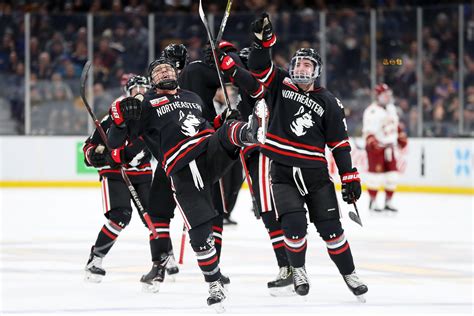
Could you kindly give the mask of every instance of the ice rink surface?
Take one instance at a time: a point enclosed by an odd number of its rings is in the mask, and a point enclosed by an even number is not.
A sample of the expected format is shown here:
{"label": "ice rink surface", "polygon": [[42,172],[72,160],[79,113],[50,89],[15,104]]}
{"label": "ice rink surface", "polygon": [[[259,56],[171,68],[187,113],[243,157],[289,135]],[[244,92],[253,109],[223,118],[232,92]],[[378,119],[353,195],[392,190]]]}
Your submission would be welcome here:
{"label": "ice rink surface", "polygon": [[[360,304],[349,291],[327,253],[323,242],[311,224],[308,229],[308,246],[306,267],[311,279],[311,290],[306,300],[300,297],[270,297],[265,284],[274,278],[278,271],[269,239],[262,222],[255,220],[250,210],[251,203],[248,191],[243,190],[240,194],[233,216],[238,222],[238,226],[225,226],[221,268],[231,279],[226,307],[227,314],[275,314],[354,315],[473,314],[473,196],[399,193],[394,200],[401,212],[394,216],[371,214],[366,209],[368,203],[366,192],[358,203],[364,227],[360,227],[348,219],[347,212],[352,208],[341,203],[344,215],[343,224],[354,256],[358,274],[368,285],[367,304]],[[46,314],[83,315],[116,315],[215,314],[206,304],[207,289],[190,246],[186,241],[184,264],[174,283],[167,279],[157,294],[142,293],[139,278],[151,268],[147,232],[135,212],[129,227],[124,230],[102,264],[108,273],[101,284],[85,283],[83,270],[91,247],[104,221],[99,188],[85,189],[0,189],[1,254],[0,259],[1,276],[0,315]],[[175,252],[178,253],[182,226],[181,216],[178,212],[171,226]]]}

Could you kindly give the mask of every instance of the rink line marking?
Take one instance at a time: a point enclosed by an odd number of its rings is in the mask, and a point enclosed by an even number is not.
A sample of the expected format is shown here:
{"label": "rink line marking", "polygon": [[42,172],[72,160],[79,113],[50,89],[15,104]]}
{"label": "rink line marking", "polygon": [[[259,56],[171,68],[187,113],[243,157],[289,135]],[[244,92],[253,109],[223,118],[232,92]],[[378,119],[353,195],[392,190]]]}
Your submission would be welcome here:
{"label": "rink line marking", "polygon": [[[0,188],[83,188],[100,187],[100,181],[0,181]],[[456,187],[434,186],[420,186],[399,184],[397,187],[397,192],[418,193],[452,194],[474,195],[474,187]],[[248,185],[244,182],[241,189],[248,189]],[[336,189],[340,190],[341,186],[340,184],[336,184]],[[363,190],[366,190],[366,186],[362,185]]]}

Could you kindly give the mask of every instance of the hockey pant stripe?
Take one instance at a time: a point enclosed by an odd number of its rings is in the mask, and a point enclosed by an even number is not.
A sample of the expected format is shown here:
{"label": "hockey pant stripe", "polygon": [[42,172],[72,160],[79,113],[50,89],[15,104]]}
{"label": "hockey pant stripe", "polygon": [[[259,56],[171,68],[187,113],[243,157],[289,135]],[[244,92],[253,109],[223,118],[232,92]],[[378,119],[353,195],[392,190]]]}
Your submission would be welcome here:
{"label": "hockey pant stripe", "polygon": [[[175,193],[173,193],[173,196],[175,200],[177,206],[183,218],[183,221],[188,231],[192,228],[190,224],[189,223],[188,219],[187,219],[185,214],[177,198]],[[171,177],[170,178],[171,185],[173,192],[175,191],[173,181]]]}
{"label": "hockey pant stripe", "polygon": [[106,213],[110,210],[110,199],[108,185],[108,178],[104,176],[101,182],[102,196],[103,207],[103,211],[104,215]]}
{"label": "hockey pant stripe", "polygon": [[269,167],[270,161],[267,157],[260,153],[259,156],[259,161],[258,165],[259,169],[259,190],[260,194],[259,199],[260,197],[261,212],[267,212],[272,210],[271,205],[270,189],[269,172]]}

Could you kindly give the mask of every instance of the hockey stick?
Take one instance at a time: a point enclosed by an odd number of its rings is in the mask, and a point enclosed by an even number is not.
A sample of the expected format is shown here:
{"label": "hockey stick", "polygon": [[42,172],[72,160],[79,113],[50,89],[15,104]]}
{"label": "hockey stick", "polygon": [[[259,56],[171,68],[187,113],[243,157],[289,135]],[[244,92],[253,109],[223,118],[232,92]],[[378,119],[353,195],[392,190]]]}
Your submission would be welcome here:
{"label": "hockey stick", "polygon": [[229,17],[232,4],[232,0],[228,0],[224,16],[223,17],[215,43],[218,44],[222,39],[223,34],[228,18]]}
{"label": "hockey stick", "polygon": [[[206,17],[203,10],[202,4],[202,0],[199,0],[199,14],[207,33],[211,48],[221,88],[224,94],[224,99],[227,107],[230,111],[231,107],[230,102],[222,78],[219,68],[214,40],[211,33]],[[255,198],[247,168],[244,156],[241,149],[239,156],[243,167],[245,172],[246,179],[251,195],[254,208],[254,212],[257,219],[261,218],[260,217],[258,206]],[[228,2],[226,10],[228,9],[230,15],[230,10],[231,0],[230,2],[230,6]],[[223,25],[221,23],[222,34],[223,32],[223,26],[225,26],[224,22]]]}
{"label": "hockey stick", "polygon": [[[85,85],[87,77],[89,71],[91,66],[91,62],[87,61],[83,69],[80,79],[80,95],[87,110],[89,114],[93,120],[97,130],[108,151],[111,151],[106,133],[103,129],[88,102],[85,93]],[[123,166],[120,167],[121,174],[126,185],[130,192],[133,201],[137,209],[143,217],[146,223],[154,238],[158,238],[158,235],[147,212],[145,210],[134,187],[133,186]]]}
{"label": "hockey stick", "polygon": [[183,264],[184,252],[185,248],[186,232],[186,228],[185,224],[183,224],[183,228],[182,232],[180,248],[179,260],[178,263],[182,265]]}
{"label": "hockey stick", "polygon": [[361,220],[356,203],[354,200],[353,203],[352,203],[354,207],[355,211],[349,211],[349,218],[358,224],[362,227],[363,227]]}

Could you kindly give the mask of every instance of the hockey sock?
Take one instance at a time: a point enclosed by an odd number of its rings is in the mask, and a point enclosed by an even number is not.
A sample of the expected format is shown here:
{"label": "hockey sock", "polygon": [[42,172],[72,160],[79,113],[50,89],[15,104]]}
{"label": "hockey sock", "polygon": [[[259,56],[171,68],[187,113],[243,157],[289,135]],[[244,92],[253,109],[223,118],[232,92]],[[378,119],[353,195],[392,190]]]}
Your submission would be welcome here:
{"label": "hockey sock", "polygon": [[115,242],[116,239],[122,230],[123,228],[119,225],[110,220],[108,220],[103,226],[101,230],[98,235],[94,248],[94,254],[100,257],[104,257],[110,250]]}
{"label": "hockey sock", "polygon": [[229,139],[232,144],[239,147],[243,147],[245,146],[253,143],[252,141],[248,139],[247,135],[248,131],[248,124],[244,122],[238,121],[232,121],[231,123],[230,121],[228,128],[227,135]]}
{"label": "hockey sock", "polygon": [[190,241],[197,258],[199,268],[200,268],[204,276],[206,282],[213,282],[220,279],[221,275],[218,263],[219,262],[217,252],[215,246],[212,228],[212,221],[207,222],[189,230]]}
{"label": "hockey sock", "polygon": [[261,215],[263,223],[264,223],[271,240],[276,259],[279,267],[283,267],[289,265],[288,259],[286,253],[283,232],[280,222],[277,221],[275,215],[275,211],[265,212]]}
{"label": "hockey sock", "polygon": [[386,188],[385,192],[386,196],[385,199],[387,204],[390,200],[391,202],[392,196],[393,198],[394,191],[390,190],[387,190]]}
{"label": "hockey sock", "polygon": [[342,275],[346,275],[352,273],[355,269],[352,255],[350,247],[348,242],[344,234],[341,224],[339,220],[328,220],[330,221],[318,222],[315,223],[317,229],[320,235],[326,243],[328,253],[331,259],[336,265],[339,271]]}
{"label": "hockey sock", "polygon": [[156,240],[150,232],[150,249],[151,253],[152,261],[160,261],[161,254],[165,253],[169,253],[171,242],[169,233],[170,219],[152,219],[153,225],[158,235]]}
{"label": "hockey sock", "polygon": [[212,228],[215,245],[216,250],[218,258],[220,258],[217,260],[220,260],[222,244],[223,223],[223,216],[224,215],[220,214],[215,218],[213,219],[212,224]]}
{"label": "hockey sock", "polygon": [[369,197],[370,195],[370,200],[375,201],[377,194],[378,190],[370,189],[368,189]]}
{"label": "hockey sock", "polygon": [[307,223],[306,216],[304,212],[297,212],[293,213],[284,214],[281,219],[281,224],[284,234],[284,244],[286,251],[287,256],[289,261],[292,266],[296,268],[304,266],[305,262],[305,258],[307,246],[306,234],[307,228]]}

